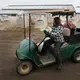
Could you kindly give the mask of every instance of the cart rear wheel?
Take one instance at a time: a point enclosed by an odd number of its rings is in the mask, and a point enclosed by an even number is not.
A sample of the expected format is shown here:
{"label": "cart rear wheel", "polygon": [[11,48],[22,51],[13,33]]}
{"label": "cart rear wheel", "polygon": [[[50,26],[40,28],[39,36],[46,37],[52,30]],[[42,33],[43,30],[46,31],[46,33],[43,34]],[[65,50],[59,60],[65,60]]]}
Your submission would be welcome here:
{"label": "cart rear wheel", "polygon": [[20,63],[17,67],[17,72],[21,75],[25,75],[29,74],[32,70],[33,66],[32,62],[28,61],[27,61]]}
{"label": "cart rear wheel", "polygon": [[72,59],[72,61],[78,63],[80,63],[80,50],[78,50],[73,54]]}

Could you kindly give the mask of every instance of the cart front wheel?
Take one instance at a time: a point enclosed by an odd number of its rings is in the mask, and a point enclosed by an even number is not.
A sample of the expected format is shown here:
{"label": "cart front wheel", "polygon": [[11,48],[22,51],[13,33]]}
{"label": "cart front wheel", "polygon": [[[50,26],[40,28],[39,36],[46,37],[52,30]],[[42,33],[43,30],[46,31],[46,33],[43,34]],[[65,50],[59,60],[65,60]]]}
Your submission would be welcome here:
{"label": "cart front wheel", "polygon": [[78,50],[73,54],[72,59],[72,61],[78,63],[80,63],[80,50]]}
{"label": "cart front wheel", "polygon": [[30,73],[32,71],[33,65],[30,61],[28,61],[20,63],[17,67],[17,72],[21,75],[26,75]]}

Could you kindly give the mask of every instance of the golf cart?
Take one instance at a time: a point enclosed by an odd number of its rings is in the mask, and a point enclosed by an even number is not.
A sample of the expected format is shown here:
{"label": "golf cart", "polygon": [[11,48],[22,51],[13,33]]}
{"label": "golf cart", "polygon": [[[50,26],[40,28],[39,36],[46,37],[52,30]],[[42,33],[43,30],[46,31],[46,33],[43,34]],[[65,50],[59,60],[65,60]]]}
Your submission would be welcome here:
{"label": "golf cart", "polygon": [[[52,44],[45,54],[46,55],[40,56],[39,54],[44,44],[44,42],[48,40],[49,39],[50,39],[49,37],[45,37],[39,44],[37,44],[32,40],[30,36],[31,30],[31,26],[29,26],[29,37],[28,39],[24,39],[23,42],[22,40],[18,47],[16,51],[16,55],[18,59],[19,59],[21,63],[19,63],[19,66],[18,64],[16,71],[17,69],[17,72],[21,75],[26,75],[30,73],[33,69],[33,66],[36,65],[39,67],[45,66],[51,64],[51,63],[55,63],[56,61],[55,57],[51,54],[51,49],[53,49],[54,45],[55,44]],[[62,58],[64,59],[69,58],[74,62],[79,63],[80,61],[80,30],[78,29],[65,29],[64,31],[64,35],[66,30],[70,30],[69,33],[68,33],[64,36],[65,40],[65,43],[61,46],[61,50]],[[72,15],[70,16],[74,15],[74,11],[58,11],[54,12],[54,11],[49,12],[49,9],[48,11],[44,11],[47,12],[52,13],[53,16],[58,15],[59,15],[59,17],[62,15],[66,15],[66,20],[68,23],[68,16]],[[29,20],[31,20],[31,18],[30,14],[31,14],[33,13],[29,13]],[[45,30],[43,30],[45,34],[45,31],[47,31],[46,28]]]}

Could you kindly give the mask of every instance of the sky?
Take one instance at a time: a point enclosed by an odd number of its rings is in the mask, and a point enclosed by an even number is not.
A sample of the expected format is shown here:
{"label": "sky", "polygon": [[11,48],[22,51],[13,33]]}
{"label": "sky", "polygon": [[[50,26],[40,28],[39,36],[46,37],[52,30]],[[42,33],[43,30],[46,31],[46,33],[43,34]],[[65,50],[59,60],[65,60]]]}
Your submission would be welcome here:
{"label": "sky", "polygon": [[75,6],[79,6],[80,4],[80,0],[0,0],[0,9],[5,7],[9,5],[10,4],[26,4],[24,5],[35,4],[33,5],[37,4],[35,5],[44,4],[73,4]]}

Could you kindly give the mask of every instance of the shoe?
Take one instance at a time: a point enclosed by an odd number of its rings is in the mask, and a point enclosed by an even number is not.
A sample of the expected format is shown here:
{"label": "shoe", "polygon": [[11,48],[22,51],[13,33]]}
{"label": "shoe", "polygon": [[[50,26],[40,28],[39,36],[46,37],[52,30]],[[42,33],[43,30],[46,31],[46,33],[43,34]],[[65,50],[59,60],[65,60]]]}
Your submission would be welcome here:
{"label": "shoe", "polygon": [[59,65],[55,68],[58,70],[61,70],[62,68],[62,64],[57,64]]}

